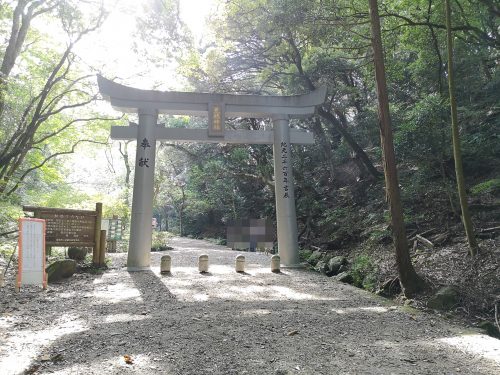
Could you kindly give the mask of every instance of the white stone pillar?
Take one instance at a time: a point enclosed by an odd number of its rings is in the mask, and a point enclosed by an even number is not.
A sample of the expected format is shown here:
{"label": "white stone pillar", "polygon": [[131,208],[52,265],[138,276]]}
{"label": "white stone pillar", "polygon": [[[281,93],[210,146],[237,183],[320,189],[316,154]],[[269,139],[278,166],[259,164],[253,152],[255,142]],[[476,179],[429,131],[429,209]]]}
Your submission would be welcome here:
{"label": "white stone pillar", "polygon": [[273,118],[274,142],[273,146],[276,208],[278,251],[282,264],[286,266],[299,266],[299,261],[298,240],[295,204],[290,141],[290,132],[288,116],[277,116]]}
{"label": "white stone pillar", "polygon": [[156,110],[147,110],[139,109],[139,119],[133,193],[133,201],[132,205],[130,239],[128,252],[127,269],[130,271],[140,271],[149,269],[150,265],[150,256],[152,237],[152,218],[153,196],[154,174],[155,163],[156,141],[154,130],[157,122],[158,114]]}

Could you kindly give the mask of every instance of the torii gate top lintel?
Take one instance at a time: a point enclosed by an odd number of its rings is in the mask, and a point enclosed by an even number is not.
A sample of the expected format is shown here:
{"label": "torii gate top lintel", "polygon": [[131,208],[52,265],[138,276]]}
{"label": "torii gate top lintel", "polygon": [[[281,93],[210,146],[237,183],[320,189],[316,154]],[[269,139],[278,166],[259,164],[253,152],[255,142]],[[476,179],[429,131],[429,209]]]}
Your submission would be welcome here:
{"label": "torii gate top lintel", "polygon": [[139,109],[154,109],[160,113],[201,116],[207,116],[209,112],[209,107],[211,103],[223,104],[226,117],[268,118],[277,115],[287,115],[291,117],[302,117],[314,114],[316,106],[324,102],[326,95],[326,87],[322,87],[307,94],[291,96],[267,96],[201,93],[183,92],[170,92],[151,90],[143,90],[119,84],[98,75],[97,78],[100,91],[104,98],[110,101],[112,107],[122,112],[137,113]]}

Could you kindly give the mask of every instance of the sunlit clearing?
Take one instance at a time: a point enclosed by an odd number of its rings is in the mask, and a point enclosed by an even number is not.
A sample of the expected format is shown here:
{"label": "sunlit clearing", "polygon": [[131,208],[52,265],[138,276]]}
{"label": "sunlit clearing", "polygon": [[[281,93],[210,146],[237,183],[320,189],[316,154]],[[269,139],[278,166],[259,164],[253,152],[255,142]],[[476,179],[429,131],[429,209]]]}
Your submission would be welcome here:
{"label": "sunlit clearing", "polygon": [[[99,359],[85,364],[84,372],[78,360],[73,363],[68,361],[63,369],[54,371],[50,371],[50,373],[56,375],[79,374],[101,374],[114,373],[125,374],[144,373],[142,374],[157,373],[160,369],[162,374],[169,374],[173,373],[167,364],[163,362],[159,366],[158,362],[162,360],[163,354],[157,354],[153,356],[149,351],[147,354],[142,353],[128,352],[125,350],[122,354],[109,357],[99,357]],[[125,354],[129,363],[127,365]]]}
{"label": "sunlit clearing", "polygon": [[59,294],[59,298],[72,298],[76,297],[76,292],[64,292]]}
{"label": "sunlit clearing", "polygon": [[352,308],[336,309],[332,309],[332,311],[338,314],[345,314],[356,313],[360,311],[364,311],[378,313],[385,313],[389,311],[387,308],[379,306],[371,306],[367,307],[360,307]]}
{"label": "sunlit clearing", "polygon": [[117,303],[125,301],[130,301],[141,302],[143,301],[139,290],[128,285],[123,283],[117,283],[119,284],[110,285],[104,289],[96,289],[93,294],[94,298],[100,300],[100,303]]}
{"label": "sunlit clearing", "polygon": [[463,335],[438,339],[437,341],[447,344],[465,353],[479,354],[500,364],[500,340],[491,337],[486,335],[478,334],[473,334],[469,335]]}
{"label": "sunlit clearing", "polygon": [[201,302],[206,301],[208,301],[209,297],[207,294],[197,293],[199,294],[194,294],[192,298],[193,298],[193,300]]}
{"label": "sunlit clearing", "polygon": [[165,277],[156,272],[155,273],[160,280],[172,294],[181,300],[189,302],[200,302],[217,299],[236,301],[255,301],[278,300],[336,300],[336,298],[330,298],[319,296],[309,293],[302,293],[287,287],[272,285],[274,281],[284,276],[272,274],[269,269],[260,268],[257,270],[267,273],[268,279],[257,278],[252,275],[256,270],[248,270],[248,274],[239,274],[235,272],[234,268],[227,266],[215,265],[209,267],[209,274],[204,275],[200,274],[196,268],[190,267],[176,267],[172,277]]}
{"label": "sunlit clearing", "polygon": [[65,314],[55,322],[52,326],[40,331],[35,332],[30,330],[17,331],[5,341],[1,344],[5,348],[9,349],[5,351],[6,355],[0,358],[0,373],[18,373],[19,369],[26,368],[37,356],[41,354],[44,349],[63,336],[70,334],[74,334],[88,330],[86,323],[77,316]]}
{"label": "sunlit clearing", "polygon": [[270,289],[274,292],[274,296],[278,299],[295,300],[334,300],[334,298],[328,298],[317,296],[312,294],[304,293],[297,292],[287,287],[277,286],[270,286]]}
{"label": "sunlit clearing", "polygon": [[271,314],[271,311],[266,309],[251,309],[253,310],[249,310],[243,311],[243,315],[246,316],[264,315],[268,315]]}
{"label": "sunlit clearing", "polygon": [[105,318],[104,322],[107,323],[125,322],[134,321],[139,321],[147,318],[143,315],[122,314],[114,314],[112,315],[107,315]]}

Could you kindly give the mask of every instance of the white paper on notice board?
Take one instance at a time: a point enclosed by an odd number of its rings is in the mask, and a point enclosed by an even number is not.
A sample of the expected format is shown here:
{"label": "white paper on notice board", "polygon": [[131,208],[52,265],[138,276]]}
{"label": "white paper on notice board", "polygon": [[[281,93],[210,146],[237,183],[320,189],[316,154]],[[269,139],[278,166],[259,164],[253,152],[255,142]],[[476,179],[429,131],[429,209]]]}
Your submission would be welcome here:
{"label": "white paper on notice board", "polygon": [[22,218],[20,222],[19,253],[18,287],[24,284],[37,285],[41,284],[45,287],[46,283],[45,268],[45,245],[44,241],[45,229],[45,220],[37,219]]}

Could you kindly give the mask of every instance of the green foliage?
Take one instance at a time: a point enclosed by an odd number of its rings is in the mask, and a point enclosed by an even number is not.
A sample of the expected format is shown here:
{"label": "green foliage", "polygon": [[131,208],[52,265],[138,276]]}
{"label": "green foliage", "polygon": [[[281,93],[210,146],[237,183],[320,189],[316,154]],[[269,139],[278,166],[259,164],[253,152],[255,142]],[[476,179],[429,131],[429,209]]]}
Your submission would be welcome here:
{"label": "green foliage", "polygon": [[369,238],[372,242],[376,243],[380,243],[386,241],[386,240],[391,238],[392,234],[389,229],[376,229],[372,231],[371,230]]}
{"label": "green foliage", "polygon": [[170,239],[174,236],[173,234],[169,232],[165,232],[153,231],[152,238],[152,243],[151,247],[157,251],[167,250],[168,248],[168,243]]}
{"label": "green foliage", "polygon": [[405,111],[405,115],[401,124],[395,128],[395,146],[398,156],[407,162],[417,165],[428,170],[433,168],[437,169],[443,161],[448,160],[451,156],[451,146],[450,142],[451,134],[448,120],[449,116],[449,110],[447,105],[439,95],[429,95],[413,105],[413,107]]}
{"label": "green foliage", "polygon": [[58,260],[62,260],[67,258],[66,253],[66,248],[62,247],[52,247],[50,256],[48,256],[48,263],[51,263]]}
{"label": "green foliage", "polygon": [[471,191],[473,195],[489,194],[493,194],[496,195],[500,193],[500,178],[495,178],[497,179],[491,179],[475,185],[471,187]]}
{"label": "green foliage", "polygon": [[375,290],[377,281],[377,269],[372,260],[369,256],[365,255],[361,255],[353,259],[351,266],[350,273],[354,280],[353,284],[358,287],[373,291]]}
{"label": "green foliage", "polygon": [[24,216],[21,208],[18,204],[5,200],[0,200],[0,232],[5,232],[10,231],[17,228],[17,221],[19,218]]}
{"label": "green foliage", "polygon": [[300,250],[299,253],[299,258],[300,262],[306,262],[312,254],[314,252],[311,250]]}
{"label": "green foliage", "polygon": [[343,207],[339,207],[332,210],[328,210],[325,214],[323,219],[318,223],[321,225],[337,225],[337,221],[345,219],[346,216],[349,212],[347,208]]}
{"label": "green foliage", "polygon": [[108,198],[102,200],[103,206],[103,218],[112,218],[115,214],[119,218],[128,218],[130,215],[130,209],[123,200],[116,199],[112,199]]}
{"label": "green foliage", "polygon": [[28,189],[24,190],[24,198],[30,205],[59,208],[80,208],[84,202],[92,201],[87,194],[79,191],[78,190],[62,181],[49,181],[45,186],[41,183],[38,184],[38,188]]}

